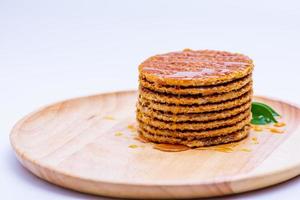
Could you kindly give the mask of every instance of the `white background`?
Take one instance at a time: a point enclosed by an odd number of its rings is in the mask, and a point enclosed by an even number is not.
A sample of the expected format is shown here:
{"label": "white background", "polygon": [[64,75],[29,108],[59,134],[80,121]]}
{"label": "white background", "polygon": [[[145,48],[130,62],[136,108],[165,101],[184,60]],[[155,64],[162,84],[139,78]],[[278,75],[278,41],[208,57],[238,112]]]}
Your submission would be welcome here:
{"label": "white background", "polygon": [[[255,60],[256,66],[254,77],[256,93],[277,97],[298,103],[300,99],[299,87],[300,83],[299,73],[300,33],[300,4],[295,1],[256,0],[244,1],[223,0],[191,1],[187,0],[177,1],[173,0],[147,1],[99,1],[71,1],[60,0],[42,1],[10,1],[0,0],[0,183],[1,199],[87,199],[96,198],[60,188],[38,179],[22,168],[15,158],[9,143],[9,133],[14,123],[29,112],[45,104],[73,97],[114,90],[137,88],[137,66],[144,59],[151,55],[185,48],[200,49],[217,49],[245,53]],[[271,188],[232,197],[229,199],[267,199],[297,199],[300,194],[300,176],[290,181]]]}

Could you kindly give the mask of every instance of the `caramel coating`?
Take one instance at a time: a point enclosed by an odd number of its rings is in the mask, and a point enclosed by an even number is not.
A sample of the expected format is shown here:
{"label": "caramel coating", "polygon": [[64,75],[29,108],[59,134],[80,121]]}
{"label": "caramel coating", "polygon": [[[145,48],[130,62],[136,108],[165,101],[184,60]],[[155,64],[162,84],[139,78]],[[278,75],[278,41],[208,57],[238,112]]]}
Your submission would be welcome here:
{"label": "caramel coating", "polygon": [[187,86],[196,85],[211,85],[223,83],[239,78],[251,73],[253,69],[253,61],[248,57],[244,55],[236,53],[231,53],[223,51],[207,50],[192,50],[188,49],[180,52],[173,52],[165,54],[162,54],[151,57],[143,62],[139,67],[140,74],[148,80],[155,82],[159,82],[161,84]]}

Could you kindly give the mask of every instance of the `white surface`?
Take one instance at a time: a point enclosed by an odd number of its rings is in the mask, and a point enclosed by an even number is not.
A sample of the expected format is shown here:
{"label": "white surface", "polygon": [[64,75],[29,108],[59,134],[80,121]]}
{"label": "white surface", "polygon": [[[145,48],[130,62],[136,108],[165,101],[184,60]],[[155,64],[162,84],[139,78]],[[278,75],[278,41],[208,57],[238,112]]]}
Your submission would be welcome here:
{"label": "white surface", "polygon": [[[255,89],[261,94],[278,97],[299,103],[300,95],[298,87],[300,83],[299,73],[300,33],[300,4],[296,1],[253,0],[249,1],[218,1],[214,0],[190,1],[107,1],[58,1],[10,1],[0,0],[0,7],[0,159],[0,183],[1,199],[87,199],[96,198],[60,188],[38,179],[22,168],[15,158],[9,143],[9,133],[12,127],[21,117],[43,105],[72,97],[113,90],[137,88],[137,66],[144,59],[154,54],[187,48],[198,49],[218,49],[245,53],[255,60],[256,65],[255,76]],[[224,199],[279,199],[283,198],[296,199],[300,194],[300,176],[290,181],[277,186]]]}

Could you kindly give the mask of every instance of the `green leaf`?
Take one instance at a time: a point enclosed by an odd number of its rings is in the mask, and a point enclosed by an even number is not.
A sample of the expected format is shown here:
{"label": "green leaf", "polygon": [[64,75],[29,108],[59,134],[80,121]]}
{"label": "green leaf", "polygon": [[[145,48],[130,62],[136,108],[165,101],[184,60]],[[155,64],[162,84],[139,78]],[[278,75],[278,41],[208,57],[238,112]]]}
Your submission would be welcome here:
{"label": "green leaf", "polygon": [[267,124],[272,123],[272,122],[277,123],[277,121],[275,118],[276,116],[280,116],[274,109],[267,105],[259,102],[254,102],[253,101],[251,110],[252,114],[252,118],[251,123],[257,125],[263,125]]}
{"label": "green leaf", "polygon": [[274,109],[267,105],[263,103],[257,102],[252,102],[252,106],[253,104],[258,105],[265,107],[271,111],[274,117],[275,116],[280,116]]}

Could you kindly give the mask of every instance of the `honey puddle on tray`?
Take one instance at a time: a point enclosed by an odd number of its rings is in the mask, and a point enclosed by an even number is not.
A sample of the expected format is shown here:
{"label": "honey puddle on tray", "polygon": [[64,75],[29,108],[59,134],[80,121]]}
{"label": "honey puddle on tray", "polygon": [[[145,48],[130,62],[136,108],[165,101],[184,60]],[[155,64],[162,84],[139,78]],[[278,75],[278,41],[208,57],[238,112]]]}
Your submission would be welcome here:
{"label": "honey puddle on tray", "polygon": [[161,151],[170,152],[180,152],[185,151],[191,149],[190,147],[183,145],[167,144],[155,144],[153,147],[153,148]]}

